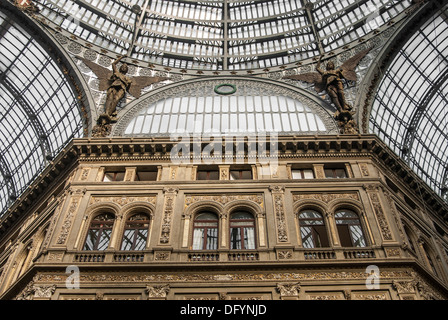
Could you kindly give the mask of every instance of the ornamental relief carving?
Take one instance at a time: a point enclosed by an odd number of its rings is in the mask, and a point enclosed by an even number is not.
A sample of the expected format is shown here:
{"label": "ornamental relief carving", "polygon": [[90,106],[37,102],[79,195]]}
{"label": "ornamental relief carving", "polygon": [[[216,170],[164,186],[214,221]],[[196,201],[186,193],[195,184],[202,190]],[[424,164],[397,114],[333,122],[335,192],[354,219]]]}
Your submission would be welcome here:
{"label": "ornamental relief carving", "polygon": [[298,296],[300,291],[300,283],[278,283],[276,288],[277,290],[280,294],[280,296]]}
{"label": "ornamental relief carving", "polygon": [[274,209],[277,225],[277,231],[278,241],[281,242],[288,242],[288,237],[287,230],[285,213],[284,206],[284,201],[283,194],[276,194],[274,195],[273,196],[274,205]]}
{"label": "ornamental relief carving", "polygon": [[[79,275],[81,282],[152,282],[164,283],[171,282],[201,282],[208,281],[212,282],[259,281],[294,281],[294,283],[301,281],[345,280],[359,280],[366,281],[368,274],[363,271],[325,272],[272,272],[262,273],[206,274],[177,273],[169,274],[151,274],[137,273],[133,274],[111,273],[113,272],[100,274],[85,272]],[[383,280],[394,280],[399,281],[412,280],[414,276],[414,272],[405,270],[399,270],[395,271],[380,271],[380,278]],[[52,283],[57,282],[65,283],[68,275],[64,273],[39,273],[33,278],[34,282]]]}
{"label": "ornamental relief carving", "polygon": [[36,285],[32,280],[22,291],[19,295],[16,296],[16,300],[32,300],[35,298],[45,298],[49,299],[55,291],[56,289],[56,285]]}
{"label": "ornamental relief carving", "polygon": [[389,294],[385,292],[381,292],[383,293],[353,293],[353,300],[390,300]]}
{"label": "ornamental relief carving", "polygon": [[262,209],[264,206],[264,198],[262,194],[240,194],[236,195],[228,194],[222,195],[185,195],[184,207],[185,209],[192,204],[201,201],[212,201],[222,204],[220,205],[225,205],[232,201],[241,200],[245,200],[252,201],[258,204]]}
{"label": "ornamental relief carving", "polygon": [[374,186],[368,186],[364,188],[366,189],[372,204],[373,210],[375,214],[380,227],[381,232],[384,240],[393,240],[391,231],[388,223],[382,206],[380,200],[378,189],[378,187]]}
{"label": "ornamental relief carving", "polygon": [[399,293],[397,294],[413,294],[416,292],[417,284],[418,282],[415,280],[400,280],[402,281],[395,280],[397,281],[393,281],[393,285],[394,289]]}
{"label": "ornamental relief carving", "polygon": [[292,259],[293,255],[292,250],[280,250],[278,251],[277,252],[277,259],[279,260]]}
{"label": "ornamental relief carving", "polygon": [[145,290],[148,296],[148,298],[166,298],[167,295],[170,290],[170,286],[168,285],[150,286],[148,285]]}
{"label": "ornamental relief carving", "polygon": [[137,202],[146,202],[151,204],[154,205],[156,204],[156,196],[92,196],[90,200],[89,205],[92,205],[97,203],[110,202],[114,203],[120,206],[124,206],[130,203]]}
{"label": "ornamental relief carving", "polygon": [[344,300],[344,297],[342,293],[340,294],[315,294],[309,295],[309,299],[312,300]]}
{"label": "ornamental relief carving", "polygon": [[294,202],[302,200],[319,200],[326,203],[330,202],[337,199],[350,199],[358,201],[360,200],[359,197],[358,193],[354,192],[350,192],[352,193],[309,193],[293,194],[293,200]]}
{"label": "ornamental relief carving", "polygon": [[77,196],[72,198],[65,218],[62,225],[61,230],[56,243],[60,245],[65,244],[66,241],[73,222],[73,220],[77,210],[82,198],[82,196]]}
{"label": "ornamental relief carving", "polygon": [[174,205],[175,199],[177,195],[178,189],[169,187],[164,189],[165,195],[164,207],[163,212],[163,217],[161,233],[160,239],[160,243],[165,243],[163,244],[169,243],[170,236],[171,232],[171,224],[172,218],[174,211]]}

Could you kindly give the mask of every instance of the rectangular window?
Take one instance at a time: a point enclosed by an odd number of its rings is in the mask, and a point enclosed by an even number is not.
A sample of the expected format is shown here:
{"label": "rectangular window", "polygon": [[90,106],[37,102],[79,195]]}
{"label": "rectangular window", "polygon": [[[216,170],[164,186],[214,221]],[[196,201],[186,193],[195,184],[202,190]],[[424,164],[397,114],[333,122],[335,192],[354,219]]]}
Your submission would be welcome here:
{"label": "rectangular window", "polygon": [[103,179],[104,182],[121,181],[125,180],[124,179],[125,172],[106,172]]}
{"label": "rectangular window", "polygon": [[230,180],[249,179],[252,179],[252,170],[230,170],[229,174],[230,178]]}
{"label": "rectangular window", "polygon": [[312,169],[292,169],[291,171],[292,175],[292,179],[312,179],[314,178],[314,174]]}
{"label": "rectangular window", "polygon": [[324,169],[326,178],[347,178],[347,176],[345,168],[327,168],[329,169]]}
{"label": "rectangular window", "polygon": [[219,171],[217,170],[199,170],[201,171],[197,171],[197,180],[219,180]]}
{"label": "rectangular window", "polygon": [[157,181],[158,171],[156,170],[147,171],[143,170],[137,170],[135,181]]}

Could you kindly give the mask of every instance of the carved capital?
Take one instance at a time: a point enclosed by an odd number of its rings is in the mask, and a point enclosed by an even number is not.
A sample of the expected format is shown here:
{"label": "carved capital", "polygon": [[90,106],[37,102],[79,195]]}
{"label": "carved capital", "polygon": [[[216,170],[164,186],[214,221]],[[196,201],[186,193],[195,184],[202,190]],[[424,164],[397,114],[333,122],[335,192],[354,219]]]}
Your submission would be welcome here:
{"label": "carved capital", "polygon": [[396,291],[400,294],[411,294],[415,293],[415,290],[417,285],[417,281],[413,280],[394,280],[393,282],[393,286]]}
{"label": "carved capital", "polygon": [[166,298],[167,295],[170,290],[170,286],[169,285],[149,286],[149,284],[146,288],[146,292],[148,295],[148,299],[153,298]]}
{"label": "carved capital", "polygon": [[275,186],[269,186],[270,191],[273,193],[284,193],[285,189],[285,187],[283,186],[277,185],[273,185]]}
{"label": "carved capital", "polygon": [[277,290],[280,294],[282,297],[289,296],[298,296],[300,291],[300,284],[298,283],[278,283],[277,286]]}
{"label": "carved capital", "polygon": [[176,187],[165,187],[163,190],[164,193],[177,194],[179,189]]}

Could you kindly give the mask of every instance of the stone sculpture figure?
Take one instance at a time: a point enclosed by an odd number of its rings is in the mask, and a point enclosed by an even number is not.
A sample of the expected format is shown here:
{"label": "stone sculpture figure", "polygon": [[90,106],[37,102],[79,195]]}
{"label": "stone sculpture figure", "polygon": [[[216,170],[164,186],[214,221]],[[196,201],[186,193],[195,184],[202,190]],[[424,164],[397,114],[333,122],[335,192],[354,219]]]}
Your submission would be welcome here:
{"label": "stone sculpture figure", "polygon": [[131,77],[127,76],[128,66],[125,62],[117,69],[117,64],[126,56],[119,56],[112,64],[112,71],[93,62],[81,57],[77,57],[81,60],[95,73],[99,80],[99,91],[107,91],[107,95],[105,107],[105,113],[100,115],[98,122],[99,125],[109,124],[117,121],[117,111],[116,109],[120,101],[125,95],[127,91],[136,98],[140,98],[142,89],[154,83],[155,83],[169,79],[166,77],[160,77],[138,76]]}
{"label": "stone sculpture figure", "polygon": [[333,61],[328,62],[326,66],[326,70],[321,69],[320,65],[322,57],[320,57],[316,68],[317,72],[313,72],[282,77],[285,79],[299,80],[314,84],[314,88],[317,94],[325,90],[330,97],[337,110],[335,114],[335,119],[349,121],[352,117],[351,106],[346,102],[343,84],[343,79],[353,81],[357,81],[357,76],[354,70],[360,61],[371,49],[369,48],[358,53],[344,62],[339,68],[335,68]]}

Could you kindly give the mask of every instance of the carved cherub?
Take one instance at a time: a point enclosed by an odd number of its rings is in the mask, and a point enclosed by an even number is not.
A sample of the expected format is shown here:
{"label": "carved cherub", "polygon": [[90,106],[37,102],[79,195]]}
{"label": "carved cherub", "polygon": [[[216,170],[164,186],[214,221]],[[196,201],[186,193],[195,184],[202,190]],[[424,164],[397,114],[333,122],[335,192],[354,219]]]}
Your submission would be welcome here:
{"label": "carved cherub", "polygon": [[127,91],[136,98],[140,98],[142,89],[154,83],[155,83],[169,79],[165,77],[134,76],[130,77],[126,75],[128,71],[128,66],[125,62],[117,69],[117,65],[125,56],[121,56],[112,63],[112,70],[110,70],[82,57],[76,57],[83,61],[95,74],[99,80],[99,91],[107,91],[107,95],[105,107],[105,113],[100,116],[99,122],[106,123],[115,122],[117,113],[116,110],[117,105],[124,96]]}
{"label": "carved cherub", "polygon": [[347,60],[338,68],[335,68],[334,63],[331,61],[327,63],[326,70],[322,70],[320,67],[322,57],[320,57],[316,68],[317,72],[313,72],[296,75],[286,76],[283,79],[299,80],[314,84],[314,88],[317,93],[319,93],[325,90],[327,92],[338,111],[335,115],[336,120],[342,117],[351,119],[351,111],[352,107],[346,102],[342,79],[353,81],[357,81],[357,76],[354,70],[360,61],[371,49],[370,48],[360,52]]}

